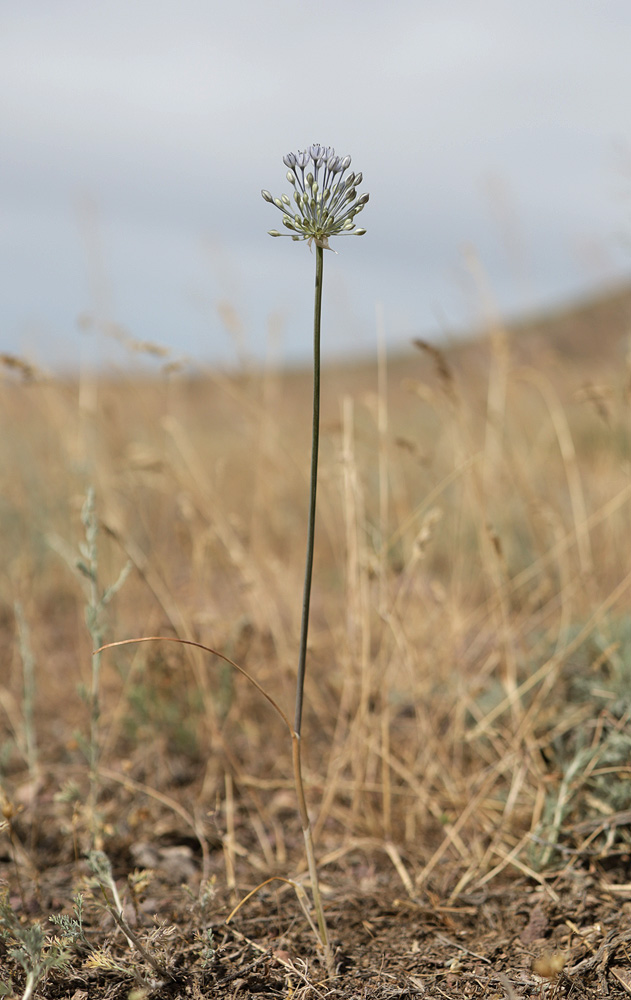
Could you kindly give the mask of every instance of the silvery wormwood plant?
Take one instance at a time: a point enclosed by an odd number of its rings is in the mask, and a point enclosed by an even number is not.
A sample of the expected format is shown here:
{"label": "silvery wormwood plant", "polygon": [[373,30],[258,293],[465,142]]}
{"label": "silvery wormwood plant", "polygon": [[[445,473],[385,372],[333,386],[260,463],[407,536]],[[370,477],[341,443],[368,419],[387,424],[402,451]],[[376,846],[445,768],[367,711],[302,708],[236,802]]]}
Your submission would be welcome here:
{"label": "silvery wormwood plant", "polygon": [[[351,156],[336,156],[334,148],[314,144],[304,151],[288,153],[282,160],[288,168],[286,178],[294,189],[292,200],[286,193],[276,199],[266,190],[261,191],[263,198],[283,213],[283,224],[294,241],[305,241],[316,246],[316,265],[314,319],[314,364],[311,472],[307,546],[296,692],[295,718],[292,736],[295,781],[315,909],[317,915],[320,938],[328,967],[333,967],[325,919],[321,901],[310,823],[304,797],[300,757],[302,713],[314,547],[320,413],[320,337],[324,249],[331,249],[329,239],[340,234],[365,235],[365,229],[356,229],[354,220],[369,200],[368,193],[358,197],[357,190],[362,180],[362,173],[349,172]],[[270,235],[276,237],[282,235],[276,230],[270,230]]]}

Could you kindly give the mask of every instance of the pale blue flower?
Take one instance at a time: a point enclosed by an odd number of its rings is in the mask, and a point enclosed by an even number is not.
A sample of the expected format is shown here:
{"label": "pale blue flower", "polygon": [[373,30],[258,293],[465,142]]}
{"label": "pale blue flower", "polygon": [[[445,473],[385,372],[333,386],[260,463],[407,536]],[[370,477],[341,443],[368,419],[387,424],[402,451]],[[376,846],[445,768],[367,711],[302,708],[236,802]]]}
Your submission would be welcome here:
{"label": "pale blue flower", "polygon": [[[368,193],[358,197],[357,190],[364,176],[360,173],[346,173],[351,163],[351,156],[339,157],[333,148],[313,143],[307,150],[287,153],[283,158],[283,162],[288,169],[286,178],[293,188],[291,200],[285,193],[279,198],[274,198],[267,189],[261,192],[264,199],[279,209],[283,215],[283,223],[293,240],[315,241],[318,246],[329,249],[329,237],[345,234],[364,235],[366,230],[355,228],[354,217],[361,212],[369,199]],[[269,230],[271,236],[283,235],[276,230]]]}

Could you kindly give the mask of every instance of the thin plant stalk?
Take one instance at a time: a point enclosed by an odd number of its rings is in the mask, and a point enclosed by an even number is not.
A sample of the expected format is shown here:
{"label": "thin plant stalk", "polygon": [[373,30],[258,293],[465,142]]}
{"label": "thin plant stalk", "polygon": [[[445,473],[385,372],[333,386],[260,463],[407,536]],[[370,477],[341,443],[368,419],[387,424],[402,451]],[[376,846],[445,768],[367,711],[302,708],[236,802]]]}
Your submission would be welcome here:
{"label": "thin plant stalk", "polygon": [[38,762],[38,750],[34,719],[34,711],[36,696],[36,681],[35,662],[30,641],[29,630],[21,603],[17,600],[14,605],[14,612],[17,625],[20,655],[22,661],[23,683],[23,694],[24,752],[32,782],[37,783],[39,771]]}
{"label": "thin plant stalk", "polygon": [[96,843],[98,831],[99,768],[101,753],[100,715],[101,711],[101,649],[103,642],[105,608],[125,581],[131,569],[131,563],[127,563],[113,584],[101,591],[99,585],[98,544],[99,521],[96,512],[95,490],[89,486],[81,514],[85,532],[85,542],[80,545],[80,556],[78,560],[66,557],[76,571],[85,579],[86,601],[86,624],[96,651],[92,657],[91,688],[86,697],[89,707],[89,740],[86,748],[89,768],[89,790],[87,803],[92,835],[93,847]]}
{"label": "thin plant stalk", "polygon": [[[98,586],[98,552],[97,548],[98,520],[96,515],[94,490],[91,486],[88,490],[82,511],[82,520],[86,535],[86,542],[81,548],[83,559],[76,565],[86,578],[88,597],[86,607],[86,623],[95,649],[100,649],[103,642],[103,632],[100,619],[102,608]],[[89,699],[90,710],[88,755],[89,771],[89,789],[88,802],[93,841],[96,840],[97,822],[98,786],[99,782],[98,769],[100,754],[100,685],[101,655],[97,652],[92,659],[91,684]]]}
{"label": "thin plant stalk", "polygon": [[304,792],[301,765],[301,745],[300,736],[294,732],[292,742],[292,747],[295,785],[298,798],[298,803],[312,892],[314,908],[316,912],[320,940],[324,953],[325,963],[330,974],[334,974],[334,965],[329,942],[328,931],[321,896],[311,828]]}
{"label": "thin plant stalk", "polygon": [[323,247],[316,245],[316,267],[314,313],[313,403],[312,428],[312,441],[310,487],[310,498],[307,537],[307,544],[298,666],[294,730],[300,740],[301,728],[308,634],[314,548],[319,444],[320,410],[320,340],[323,264]]}
{"label": "thin plant stalk", "polygon": [[301,763],[301,730],[308,634],[311,590],[314,552],[320,417],[320,341],[323,265],[324,249],[316,244],[316,262],[314,316],[313,412],[312,421],[312,440],[309,508],[305,570],[296,695],[294,731],[292,737],[294,775],[308,867],[320,938],[327,965],[332,972],[332,960],[325,917],[321,897],[310,822],[304,792]]}
{"label": "thin plant stalk", "polygon": [[[314,327],[313,407],[309,516],[296,692],[295,717],[292,741],[294,776],[313,897],[321,941],[328,971],[332,974],[334,969],[320,893],[311,828],[305,799],[301,763],[301,731],[314,549],[320,417],[320,337],[324,249],[330,249],[329,238],[342,235],[364,235],[366,230],[356,228],[354,218],[363,210],[369,199],[368,193],[358,196],[357,189],[362,181],[362,173],[349,172],[352,157],[336,155],[334,148],[315,143],[302,151],[288,153],[282,158],[287,170],[286,178],[293,190],[291,198],[285,193],[278,199],[265,189],[261,192],[263,199],[281,211],[283,225],[293,241],[307,241],[310,247],[315,243],[316,256]],[[282,235],[278,230],[270,230],[269,234],[275,238]]]}

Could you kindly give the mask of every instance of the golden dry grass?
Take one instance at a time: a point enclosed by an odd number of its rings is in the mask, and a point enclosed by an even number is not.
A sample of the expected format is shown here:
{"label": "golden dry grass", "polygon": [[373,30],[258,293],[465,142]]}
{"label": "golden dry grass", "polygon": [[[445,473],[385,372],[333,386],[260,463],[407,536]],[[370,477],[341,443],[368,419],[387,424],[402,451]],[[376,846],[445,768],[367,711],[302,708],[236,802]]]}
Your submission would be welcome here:
{"label": "golden dry grass", "polygon": [[[409,357],[325,371],[319,505],[304,735],[307,788],[323,867],[357,845],[388,858],[410,895],[429,887],[446,896],[484,885],[501,872],[539,872],[587,842],[579,824],[614,816],[626,803],[607,796],[596,781],[628,782],[628,764],[608,758],[602,747],[626,738],[629,714],[617,665],[631,588],[628,541],[631,495],[626,311],[630,296],[626,292],[603,303],[510,332],[497,327],[486,338],[441,352],[420,343]],[[92,644],[84,622],[85,582],[73,569],[84,534],[80,515],[88,487],[94,487],[99,525],[99,588],[110,585],[128,560],[133,571],[107,609],[107,639],[165,635],[203,642],[240,663],[292,715],[304,552],[309,455],[310,377],[308,373],[124,375],[76,382],[47,379],[4,358],[1,390],[0,505],[3,551],[0,591],[2,786],[7,809],[23,808],[35,824],[41,795],[55,796],[73,782],[79,793],[56,799],[57,835],[85,848],[98,827],[98,844],[111,849],[121,831],[107,806],[127,779],[148,798],[181,810],[207,845],[218,826],[228,883],[239,865],[291,874],[301,860],[286,826],[292,807],[290,744],[266,701],[221,661],[183,646],[154,643],[113,649],[103,654],[99,722],[101,815],[86,815],[87,772],[77,733],[88,733],[89,710],[78,692],[91,686]],[[32,724],[24,683],[28,646],[32,650],[35,689]],[[13,609],[22,607],[21,638]]]}

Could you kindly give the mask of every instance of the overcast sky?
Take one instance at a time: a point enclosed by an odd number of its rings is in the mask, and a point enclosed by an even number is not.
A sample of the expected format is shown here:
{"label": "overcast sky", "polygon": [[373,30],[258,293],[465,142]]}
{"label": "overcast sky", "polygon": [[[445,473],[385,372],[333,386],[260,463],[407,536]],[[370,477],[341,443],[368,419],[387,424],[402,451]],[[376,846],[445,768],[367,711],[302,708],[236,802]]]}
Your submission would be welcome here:
{"label": "overcast sky", "polygon": [[18,353],[44,365],[78,359],[81,350],[119,364],[125,356],[111,338],[86,331],[86,318],[117,325],[132,337],[164,345],[177,357],[233,363],[239,352],[262,359],[271,340],[282,359],[309,357],[314,259],[307,246],[266,236],[281,217],[259,194],[262,187],[277,195],[288,189],[282,155],[319,141],[351,156],[371,199],[360,219],[367,236],[335,240],[338,255],[325,254],[324,353],[374,350],[377,308],[382,309],[387,339],[393,344],[477,325],[484,313],[483,296],[471,270],[471,247],[503,316],[533,310],[631,275],[631,3],[627,0],[389,0],[100,0],[0,0],[0,351]]}

